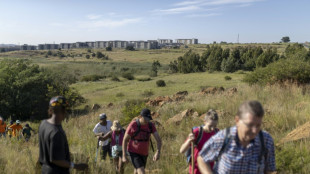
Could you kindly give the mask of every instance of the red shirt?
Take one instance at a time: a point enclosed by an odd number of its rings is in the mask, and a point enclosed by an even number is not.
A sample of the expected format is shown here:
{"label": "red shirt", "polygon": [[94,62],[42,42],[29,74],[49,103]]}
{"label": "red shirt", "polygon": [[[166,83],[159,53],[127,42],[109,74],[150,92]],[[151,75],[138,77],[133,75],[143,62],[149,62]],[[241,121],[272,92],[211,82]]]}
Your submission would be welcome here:
{"label": "red shirt", "polygon": [[[137,141],[130,139],[130,140],[127,147],[128,152],[136,153],[142,155],[146,156],[148,155],[149,145],[149,141]],[[151,130],[149,130],[149,125],[148,123],[144,125],[142,125],[140,126],[140,130],[139,134],[133,139],[145,139],[150,138],[151,134],[146,133],[148,132],[151,132]],[[137,132],[138,128],[136,121],[132,121],[129,125],[126,130],[126,133],[132,137],[133,137],[136,132]],[[157,131],[153,123],[151,123],[152,127],[152,133],[154,133]],[[146,132],[143,131],[148,131]]]}
{"label": "red shirt", "polygon": [[[203,132],[202,137],[200,141],[196,147],[195,145],[194,152],[194,174],[200,174],[200,172],[198,168],[197,159],[197,158],[199,154],[199,152],[202,148],[205,143],[206,142],[214,135],[216,134],[216,131],[213,131],[208,133],[204,131]],[[200,127],[198,127],[194,129],[193,132],[196,138],[198,137]],[[192,168],[191,163],[190,161],[189,169],[189,173],[191,174]],[[214,162],[210,162],[211,169],[213,168]]]}

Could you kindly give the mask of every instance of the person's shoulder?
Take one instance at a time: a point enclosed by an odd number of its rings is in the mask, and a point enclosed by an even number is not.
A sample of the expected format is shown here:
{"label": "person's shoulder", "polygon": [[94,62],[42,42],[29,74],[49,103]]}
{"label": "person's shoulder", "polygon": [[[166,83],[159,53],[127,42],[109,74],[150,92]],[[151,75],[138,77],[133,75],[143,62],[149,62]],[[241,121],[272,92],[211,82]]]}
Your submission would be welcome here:
{"label": "person's shoulder", "polygon": [[271,135],[269,134],[271,133],[266,132],[268,131],[262,130],[263,135],[264,139],[267,143],[269,142],[273,142],[273,139]]}

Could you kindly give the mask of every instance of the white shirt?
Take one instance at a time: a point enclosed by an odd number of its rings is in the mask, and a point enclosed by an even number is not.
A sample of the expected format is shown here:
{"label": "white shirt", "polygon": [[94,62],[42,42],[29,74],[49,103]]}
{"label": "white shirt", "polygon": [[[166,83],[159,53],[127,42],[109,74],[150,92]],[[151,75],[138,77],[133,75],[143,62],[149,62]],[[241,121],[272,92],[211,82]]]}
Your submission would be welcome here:
{"label": "white shirt", "polygon": [[[111,130],[112,122],[109,120],[107,120],[107,122],[106,126],[104,126],[99,123],[96,124],[93,130],[93,131],[95,134],[102,133],[102,131],[105,135],[107,133]],[[108,145],[108,144],[110,140],[110,138],[104,141],[99,141],[99,145],[102,146]]]}

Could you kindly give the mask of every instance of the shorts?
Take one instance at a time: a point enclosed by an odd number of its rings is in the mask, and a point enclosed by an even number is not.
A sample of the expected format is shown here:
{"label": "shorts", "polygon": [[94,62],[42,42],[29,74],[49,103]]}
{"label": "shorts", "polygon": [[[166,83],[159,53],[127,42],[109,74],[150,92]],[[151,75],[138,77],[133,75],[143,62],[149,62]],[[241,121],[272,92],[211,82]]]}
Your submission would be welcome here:
{"label": "shorts", "polygon": [[135,169],[137,169],[143,167],[145,168],[147,162],[147,158],[148,156],[141,155],[136,153],[129,152],[131,160],[132,163]]}

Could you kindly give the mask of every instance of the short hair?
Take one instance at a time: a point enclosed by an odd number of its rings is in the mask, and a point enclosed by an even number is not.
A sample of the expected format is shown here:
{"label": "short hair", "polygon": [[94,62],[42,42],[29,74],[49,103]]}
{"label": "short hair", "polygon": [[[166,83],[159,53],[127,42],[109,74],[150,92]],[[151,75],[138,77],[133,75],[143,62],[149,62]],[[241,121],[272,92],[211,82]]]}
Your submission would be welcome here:
{"label": "short hair", "polygon": [[212,109],[209,109],[205,116],[204,121],[210,120],[214,121],[218,121],[218,115],[216,111]]}
{"label": "short hair", "polygon": [[257,117],[263,117],[264,115],[264,111],[263,107],[259,101],[252,100],[254,101],[247,101],[245,102],[240,105],[238,110],[237,115],[239,118],[243,118],[243,117],[245,114],[249,113],[254,116]]}

